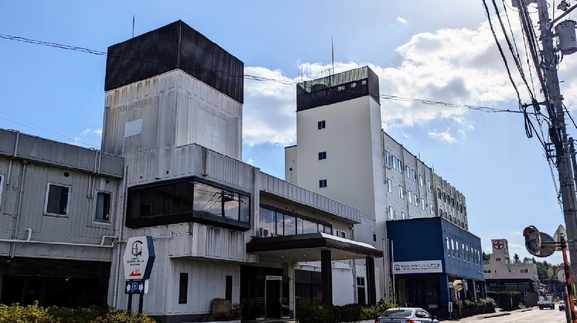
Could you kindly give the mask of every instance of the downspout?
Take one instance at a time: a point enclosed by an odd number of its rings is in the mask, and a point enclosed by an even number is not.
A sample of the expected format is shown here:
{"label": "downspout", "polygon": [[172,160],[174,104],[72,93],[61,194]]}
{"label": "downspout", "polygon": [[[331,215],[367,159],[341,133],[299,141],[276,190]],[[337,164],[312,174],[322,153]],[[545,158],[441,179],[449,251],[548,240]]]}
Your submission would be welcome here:
{"label": "downspout", "polygon": [[[19,182],[19,189],[17,197],[16,208],[13,216],[14,220],[12,233],[11,240],[17,239],[17,235],[18,231],[21,214],[22,203],[24,190],[24,181],[26,177],[27,167],[28,161],[24,160],[22,162],[22,168],[20,173]],[[9,251],[9,258],[14,258],[15,247],[15,243],[11,243]]]}
{"label": "downspout", "polygon": [[117,255],[115,273],[115,277],[112,306],[115,308],[118,308],[118,289],[120,277],[120,264],[122,261],[122,256],[121,249],[123,244],[120,242],[124,241],[124,221],[126,217],[127,201],[128,194],[127,193],[127,172],[128,166],[124,166],[124,171],[122,183],[117,186],[122,187],[123,198],[122,199],[121,212],[115,217],[116,219],[119,230],[119,244],[117,244]]}
{"label": "downspout", "polygon": [[7,175],[6,182],[6,186],[7,188],[10,184],[13,161],[16,157],[18,152],[19,143],[20,131],[16,132],[16,137],[15,141],[13,154],[11,158],[10,158]]}

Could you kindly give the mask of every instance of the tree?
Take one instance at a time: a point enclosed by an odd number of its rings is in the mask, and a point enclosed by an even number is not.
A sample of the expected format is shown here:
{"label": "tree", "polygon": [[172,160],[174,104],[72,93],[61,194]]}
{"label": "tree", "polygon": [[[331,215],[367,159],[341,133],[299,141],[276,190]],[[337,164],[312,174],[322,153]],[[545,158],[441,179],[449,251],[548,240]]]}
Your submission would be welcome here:
{"label": "tree", "polygon": [[519,255],[515,253],[513,259],[514,259],[514,263],[518,264],[521,263]]}
{"label": "tree", "polygon": [[490,260],[490,256],[488,255],[483,251],[482,254],[483,261],[488,261]]}

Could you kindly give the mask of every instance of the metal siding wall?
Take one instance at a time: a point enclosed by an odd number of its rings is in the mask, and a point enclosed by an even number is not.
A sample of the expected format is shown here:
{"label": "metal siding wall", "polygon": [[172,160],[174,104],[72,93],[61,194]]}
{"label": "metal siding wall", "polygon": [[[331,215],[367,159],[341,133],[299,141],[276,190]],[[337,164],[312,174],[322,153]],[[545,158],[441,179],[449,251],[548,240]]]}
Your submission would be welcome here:
{"label": "metal siding wall", "polygon": [[341,203],[325,196],[309,191],[280,179],[274,177],[268,174],[262,173],[260,187],[261,191],[269,192],[276,195],[281,196],[298,203],[310,206],[355,222],[359,222],[361,214],[360,210],[350,206]]}
{"label": "metal siding wall", "polygon": [[483,263],[482,258],[480,264],[476,264],[470,261],[465,261],[463,258],[462,244],[464,243],[469,246],[477,250],[482,254],[482,250],[480,238],[470,233],[447,221],[441,221],[443,233],[443,243],[445,244],[445,238],[454,239],[459,245],[459,252],[461,252],[460,257],[454,257],[448,254],[445,245],[444,249],[444,256],[445,268],[447,274],[455,275],[460,277],[471,278],[482,280],[484,276],[483,273]]}
{"label": "metal siding wall", "polygon": [[[387,230],[388,238],[394,241],[394,253],[395,261],[444,260],[444,247],[445,249],[444,239],[441,232],[442,228],[440,223],[441,219],[435,218],[427,218],[425,219],[418,219],[402,221],[391,221],[387,223]],[[409,233],[418,233],[418,238],[413,234]]]}

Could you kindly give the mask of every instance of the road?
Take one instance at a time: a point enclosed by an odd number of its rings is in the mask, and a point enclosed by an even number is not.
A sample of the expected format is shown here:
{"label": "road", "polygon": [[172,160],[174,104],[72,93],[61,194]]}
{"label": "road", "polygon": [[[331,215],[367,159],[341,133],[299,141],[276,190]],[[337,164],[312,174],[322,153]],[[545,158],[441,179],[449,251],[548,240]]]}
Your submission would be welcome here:
{"label": "road", "polygon": [[[566,323],[565,312],[558,310],[557,305],[555,310],[540,310],[537,308],[525,311],[513,311],[510,315],[495,317],[490,317],[482,319],[479,316],[466,318],[454,322],[499,323]],[[450,320],[445,322],[451,322]]]}

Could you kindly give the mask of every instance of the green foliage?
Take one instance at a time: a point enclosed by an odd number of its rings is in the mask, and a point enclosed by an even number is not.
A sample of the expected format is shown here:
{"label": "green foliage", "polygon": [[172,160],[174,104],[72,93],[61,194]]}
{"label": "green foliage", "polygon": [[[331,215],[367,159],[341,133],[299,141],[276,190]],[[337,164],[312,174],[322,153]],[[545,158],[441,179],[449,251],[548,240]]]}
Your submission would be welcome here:
{"label": "green foliage", "polygon": [[103,306],[86,308],[68,308],[50,307],[46,308],[39,306],[36,301],[33,305],[29,305],[25,307],[16,304],[9,306],[0,304],[0,323],[152,323],[156,322],[145,314],[139,315],[134,315],[122,310],[112,309]]}
{"label": "green foliage", "polygon": [[495,299],[488,297],[484,299],[483,298],[479,298],[476,303],[476,307],[495,307],[496,305]]}
{"label": "green foliage", "polygon": [[348,322],[355,322],[363,320],[373,320],[382,314],[388,308],[396,307],[397,305],[380,300],[375,306],[367,306],[356,304],[350,304],[342,306],[336,306],[321,302],[313,303],[300,306],[297,312],[297,321],[300,323],[325,323]]}
{"label": "green foliage", "polygon": [[472,290],[467,290],[466,297],[466,299],[472,302],[474,302],[474,296]]}
{"label": "green foliage", "polygon": [[504,310],[508,310],[517,309],[518,305],[521,301],[521,293],[517,291],[488,291],[486,295],[495,300],[497,306]]}

